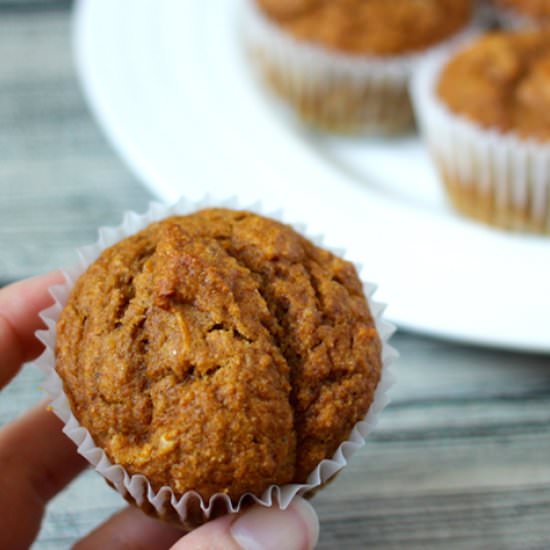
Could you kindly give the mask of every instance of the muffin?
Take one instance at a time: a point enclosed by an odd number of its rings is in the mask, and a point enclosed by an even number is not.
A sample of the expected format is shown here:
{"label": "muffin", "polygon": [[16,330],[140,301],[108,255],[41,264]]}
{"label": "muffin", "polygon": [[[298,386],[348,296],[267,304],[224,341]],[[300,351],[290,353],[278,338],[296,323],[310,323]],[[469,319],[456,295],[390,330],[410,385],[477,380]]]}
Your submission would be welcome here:
{"label": "muffin", "polygon": [[[250,212],[213,208],[159,220],[101,252],[75,283],[57,322],[55,366],[76,422],[103,452],[108,463],[123,468],[125,496],[151,513],[189,523],[188,495],[199,497],[203,512],[221,494],[236,508],[247,493],[260,497],[273,486],[312,487],[327,481],[325,474],[312,483],[311,476],[321,462],[333,457],[350,437],[357,443],[355,428],[371,408],[382,371],[382,342],[354,266],[312,243],[288,226]],[[147,483],[139,498],[131,494],[129,480],[144,477]],[[155,499],[165,500],[155,510]]]}
{"label": "muffin", "polygon": [[397,133],[411,126],[413,119],[407,87],[409,76],[420,56],[427,51],[457,39],[469,29],[473,13],[472,0],[427,0],[421,3],[405,0],[290,0],[244,0],[244,36],[247,49],[261,79],[293,108],[301,119],[319,128],[346,133]]}
{"label": "muffin", "polygon": [[550,21],[550,0],[493,0],[493,4],[496,16],[498,21],[502,27],[510,29],[519,29],[523,27],[535,27],[546,26]]}
{"label": "muffin", "polygon": [[413,92],[420,123],[451,200],[455,207],[465,215],[501,228],[546,233],[550,228],[550,79],[550,31],[491,32],[449,58],[441,57],[432,59],[421,68],[413,84]]}

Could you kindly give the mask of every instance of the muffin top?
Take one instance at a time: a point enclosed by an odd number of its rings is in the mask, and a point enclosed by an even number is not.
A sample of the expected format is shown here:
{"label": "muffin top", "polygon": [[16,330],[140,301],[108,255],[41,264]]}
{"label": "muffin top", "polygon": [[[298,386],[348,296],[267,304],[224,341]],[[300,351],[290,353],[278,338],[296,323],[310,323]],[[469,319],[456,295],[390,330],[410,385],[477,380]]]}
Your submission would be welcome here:
{"label": "muffin top", "polygon": [[460,52],[444,67],[437,86],[438,95],[451,110],[487,128],[493,128],[504,132],[512,131],[522,137],[544,141],[550,139],[550,31],[530,31],[521,33],[501,32],[488,34]]}
{"label": "muffin top", "polygon": [[509,9],[531,17],[540,18],[544,19],[550,17],[550,0],[494,0],[497,6]]}
{"label": "muffin top", "polygon": [[236,501],[245,491],[259,495],[270,485],[304,481],[321,460],[331,456],[369,409],[381,372],[381,344],[354,266],[309,242],[288,226],[254,214],[223,209],[209,209],[160,221],[104,251],[75,284],[57,326],[56,365],[74,414],[112,461],[125,467],[130,474],[145,474],[156,490],[167,484],[178,495],[193,489],[206,499],[216,492],[226,493]]}
{"label": "muffin top", "polygon": [[299,40],[316,43],[327,48],[353,54],[396,55],[421,50],[438,43],[459,31],[469,22],[472,14],[472,0],[256,0],[260,8],[273,20]]}

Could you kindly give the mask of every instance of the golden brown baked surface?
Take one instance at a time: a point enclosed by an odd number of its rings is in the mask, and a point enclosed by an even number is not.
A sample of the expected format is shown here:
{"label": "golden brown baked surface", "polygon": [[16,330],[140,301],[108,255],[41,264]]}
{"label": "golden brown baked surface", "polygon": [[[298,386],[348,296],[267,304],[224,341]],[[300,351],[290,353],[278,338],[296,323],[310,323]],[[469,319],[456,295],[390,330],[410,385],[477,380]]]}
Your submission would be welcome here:
{"label": "golden brown baked surface", "polygon": [[543,141],[550,138],[550,31],[533,31],[517,33],[492,33],[483,37],[454,57],[443,70],[438,85],[438,95],[450,109],[485,127],[506,131],[513,131],[525,138],[529,137]]}
{"label": "golden brown baked surface", "polygon": [[422,50],[448,38],[465,27],[471,18],[472,10],[472,0],[256,0],[261,9],[272,19],[298,39],[319,44],[328,48],[354,54],[393,55]]}
{"label": "golden brown baked surface", "polygon": [[542,18],[544,19],[550,17],[550,0],[494,0],[496,5],[508,9],[515,11],[522,14],[537,18]]}
{"label": "golden brown baked surface", "polygon": [[303,482],[321,459],[331,456],[370,407],[381,370],[381,345],[354,267],[309,242],[285,225],[250,213],[211,208],[188,216],[167,218],[104,251],[77,282],[59,320],[56,350],[57,367],[75,415],[112,459],[132,473],[145,473],[156,489],[167,484],[178,494],[195,489],[205,498],[223,491],[235,499],[248,490],[258,495],[272,483]]}

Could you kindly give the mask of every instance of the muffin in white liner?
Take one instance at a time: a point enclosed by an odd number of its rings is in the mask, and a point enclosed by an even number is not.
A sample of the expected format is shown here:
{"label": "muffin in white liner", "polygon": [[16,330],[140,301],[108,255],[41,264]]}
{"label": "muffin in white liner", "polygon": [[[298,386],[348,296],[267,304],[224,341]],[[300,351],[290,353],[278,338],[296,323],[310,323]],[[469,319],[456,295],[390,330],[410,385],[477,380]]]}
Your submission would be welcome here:
{"label": "muffin in white liner", "polygon": [[450,110],[438,96],[437,87],[442,70],[450,58],[449,54],[432,56],[424,61],[412,80],[411,91],[417,120],[450,199],[457,210],[470,218],[505,229],[541,233],[550,233],[550,145],[519,137],[512,132],[503,132],[483,127]]}
{"label": "muffin in white liner", "polygon": [[[225,494],[218,493],[205,502],[197,492],[189,491],[177,499],[172,490],[166,486],[155,492],[144,475],[129,475],[122,466],[111,463],[103,449],[96,446],[88,430],[81,426],[71,411],[68,399],[63,390],[63,384],[55,369],[55,346],[57,321],[75,282],[104,249],[137,232],[153,222],[175,214],[188,214],[207,207],[217,206],[243,210],[236,200],[218,201],[207,198],[197,204],[183,199],[173,206],[167,207],[157,203],[151,203],[150,208],[142,215],[131,212],[126,213],[120,227],[100,228],[98,242],[78,250],[80,261],[78,265],[65,272],[66,283],[50,288],[55,304],[42,312],[41,316],[48,328],[36,334],[47,348],[35,363],[46,375],[44,387],[51,400],[51,408],[65,424],[63,431],[77,446],[79,453],[125,498],[149,514],[191,529],[212,518],[228,512],[238,512],[242,506],[254,501],[265,506],[277,505],[285,509],[295,496],[313,492],[326,483],[345,466],[354,452],[364,445],[366,435],[374,428],[379,414],[389,401],[387,392],[393,381],[388,367],[398,354],[387,342],[395,328],[382,319],[383,306],[371,300],[376,287],[364,282],[364,290],[382,342],[382,364],[381,377],[372,403],[365,418],[356,424],[347,440],[340,445],[332,458],[323,460],[308,477],[306,484],[289,484],[281,486],[271,486],[261,495],[243,494],[236,504]],[[259,204],[244,208],[283,221],[281,213],[265,213]],[[295,229],[307,236],[304,227],[294,225]],[[309,236],[316,244],[321,245],[321,239]],[[342,258],[342,250],[337,253]]]}
{"label": "muffin in white liner", "polygon": [[302,120],[316,127],[330,131],[353,134],[397,134],[412,128],[414,119],[408,89],[409,79],[419,61],[428,52],[444,50],[466,40],[479,32],[481,25],[476,15],[462,30],[443,41],[425,50],[399,55],[378,56],[372,55],[354,55],[327,49],[315,44],[299,40],[282,29],[265,15],[254,0],[242,0],[242,25],[244,45],[258,76],[273,91],[294,109]]}

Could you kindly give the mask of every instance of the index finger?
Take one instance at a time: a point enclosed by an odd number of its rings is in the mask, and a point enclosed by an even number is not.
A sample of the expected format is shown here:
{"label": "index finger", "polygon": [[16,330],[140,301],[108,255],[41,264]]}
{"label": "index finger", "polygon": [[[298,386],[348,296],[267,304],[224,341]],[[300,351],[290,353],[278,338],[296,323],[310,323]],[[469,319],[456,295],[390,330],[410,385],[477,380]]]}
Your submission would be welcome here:
{"label": "index finger", "polygon": [[24,362],[34,359],[42,351],[42,345],[34,335],[35,331],[44,326],[37,314],[54,302],[48,291],[48,287],[63,282],[63,277],[60,271],[56,271],[19,282],[0,289],[0,388],[4,387],[17,372]]}

